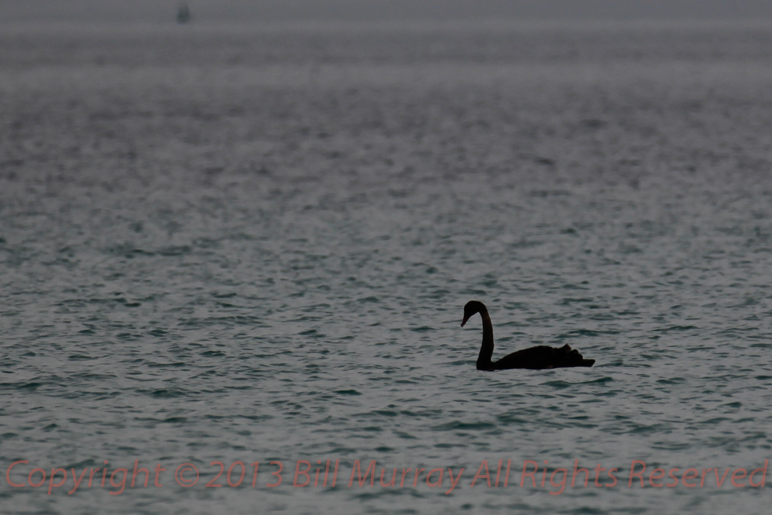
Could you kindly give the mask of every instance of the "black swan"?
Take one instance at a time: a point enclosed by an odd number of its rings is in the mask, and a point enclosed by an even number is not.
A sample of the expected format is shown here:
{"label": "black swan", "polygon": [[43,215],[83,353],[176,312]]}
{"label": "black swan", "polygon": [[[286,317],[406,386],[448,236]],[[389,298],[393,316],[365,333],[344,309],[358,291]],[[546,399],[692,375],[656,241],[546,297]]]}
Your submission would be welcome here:
{"label": "black swan", "polygon": [[491,361],[494,345],[492,323],[486,307],[481,301],[469,301],[464,308],[464,316],[461,324],[462,328],[470,317],[480,312],[483,325],[483,332],[482,345],[476,365],[478,370],[491,371],[509,369],[549,369],[563,367],[590,367],[595,363],[595,359],[584,359],[578,351],[572,349],[567,344],[559,348],[544,346],[537,346],[514,352],[494,362]]}

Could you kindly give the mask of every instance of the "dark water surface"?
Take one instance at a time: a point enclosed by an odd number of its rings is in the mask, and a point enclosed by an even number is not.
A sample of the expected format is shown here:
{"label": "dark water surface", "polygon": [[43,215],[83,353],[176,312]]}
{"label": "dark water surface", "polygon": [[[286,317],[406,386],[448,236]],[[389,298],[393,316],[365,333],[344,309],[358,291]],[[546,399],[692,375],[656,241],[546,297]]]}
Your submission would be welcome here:
{"label": "dark water surface", "polygon": [[[772,144],[772,31],[761,25],[476,26],[383,26],[73,28],[32,26],[0,32],[0,502],[7,513],[210,513],[217,512],[358,513],[767,513],[769,486],[753,488],[735,469],[760,469],[769,457],[772,390]],[[462,306],[470,299],[483,300],[491,311],[497,342],[494,358],[526,346],[571,344],[598,363],[591,369],[481,373],[474,366],[481,336],[478,316],[461,330]],[[201,479],[190,488],[179,486],[174,472],[183,462],[197,466]],[[375,486],[348,484],[358,461],[362,475],[375,459]],[[129,485],[135,462],[152,475],[147,487]],[[51,471],[66,467],[67,483],[48,494]],[[634,460],[646,484],[627,485]],[[648,480],[656,466],[676,475],[677,487],[670,476]],[[86,478],[75,492],[71,468]],[[690,466],[698,470],[697,480],[682,477]]]}

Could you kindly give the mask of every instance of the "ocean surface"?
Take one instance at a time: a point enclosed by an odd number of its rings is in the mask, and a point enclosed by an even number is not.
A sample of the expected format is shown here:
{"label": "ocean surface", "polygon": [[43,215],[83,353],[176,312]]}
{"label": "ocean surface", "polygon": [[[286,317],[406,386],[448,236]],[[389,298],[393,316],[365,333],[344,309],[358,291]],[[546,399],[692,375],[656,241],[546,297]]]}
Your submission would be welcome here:
{"label": "ocean surface", "polygon": [[[115,26],[27,25],[0,30],[0,503],[3,513],[549,513],[559,514],[768,513],[772,479],[763,468],[772,455],[772,26],[763,23],[535,24],[469,22],[450,24],[159,25]],[[570,345],[597,362],[593,368],[480,372],[474,368],[482,334],[479,315],[460,328],[463,305],[474,298],[487,304],[497,337],[494,359],[530,345]]]}

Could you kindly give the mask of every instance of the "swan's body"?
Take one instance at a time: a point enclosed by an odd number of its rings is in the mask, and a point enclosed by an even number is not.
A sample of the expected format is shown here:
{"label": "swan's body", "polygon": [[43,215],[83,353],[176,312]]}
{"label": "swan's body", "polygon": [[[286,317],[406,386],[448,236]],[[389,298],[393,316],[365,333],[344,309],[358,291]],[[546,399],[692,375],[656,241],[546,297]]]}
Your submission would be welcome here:
{"label": "swan's body", "polygon": [[464,308],[464,317],[461,324],[462,328],[470,317],[477,313],[481,315],[483,326],[483,333],[482,344],[477,363],[477,370],[491,371],[509,369],[547,369],[563,367],[591,367],[596,360],[590,359],[584,359],[578,351],[572,349],[567,344],[559,348],[544,346],[537,346],[514,352],[494,362],[491,361],[494,347],[492,324],[488,311],[484,304],[478,301],[469,301]]}

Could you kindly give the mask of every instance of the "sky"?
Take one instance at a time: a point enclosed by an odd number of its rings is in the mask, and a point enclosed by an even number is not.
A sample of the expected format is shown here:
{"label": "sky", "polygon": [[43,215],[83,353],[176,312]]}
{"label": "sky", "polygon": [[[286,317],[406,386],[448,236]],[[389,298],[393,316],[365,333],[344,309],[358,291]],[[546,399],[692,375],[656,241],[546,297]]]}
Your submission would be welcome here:
{"label": "sky", "polygon": [[[246,22],[339,21],[450,21],[474,19],[551,20],[653,20],[672,19],[685,20],[747,19],[772,18],[772,0],[187,0],[196,20],[218,22],[238,21]],[[144,23],[164,22],[173,19],[181,0],[0,0],[0,24],[18,24],[30,22],[50,22],[87,23],[91,22]]]}

